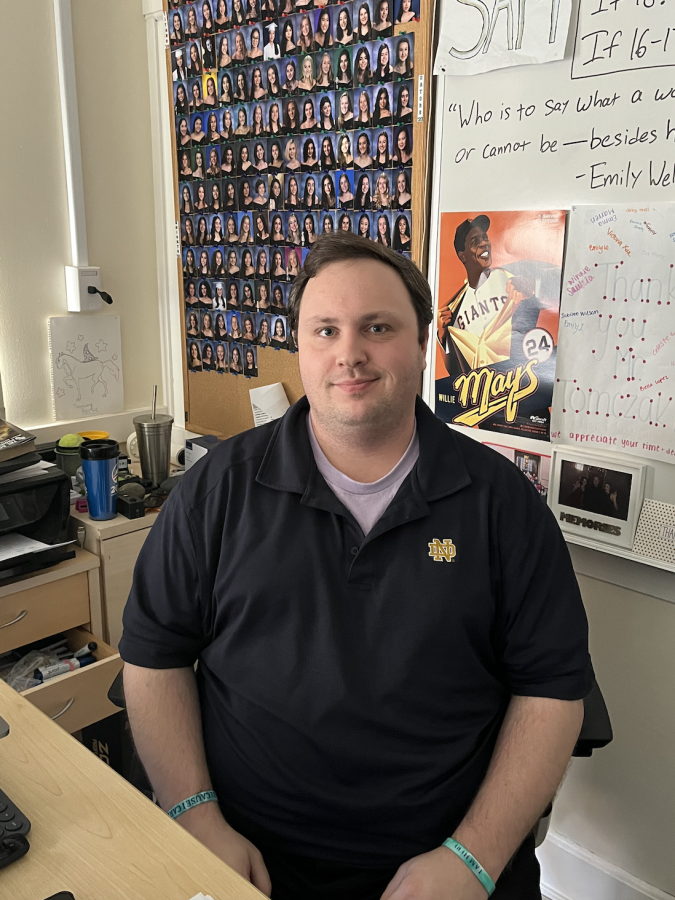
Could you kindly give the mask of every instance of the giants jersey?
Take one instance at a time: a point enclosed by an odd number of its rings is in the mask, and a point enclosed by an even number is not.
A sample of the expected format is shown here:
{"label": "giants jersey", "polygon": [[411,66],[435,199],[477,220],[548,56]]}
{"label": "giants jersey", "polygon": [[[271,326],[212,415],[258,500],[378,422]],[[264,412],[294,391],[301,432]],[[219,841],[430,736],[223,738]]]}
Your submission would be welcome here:
{"label": "giants jersey", "polygon": [[512,277],[511,273],[503,269],[498,268],[490,270],[488,276],[482,275],[478,286],[475,290],[467,283],[452,323],[455,328],[467,330],[478,336],[482,334],[485,329],[499,313],[507,301],[506,286],[507,281]]}

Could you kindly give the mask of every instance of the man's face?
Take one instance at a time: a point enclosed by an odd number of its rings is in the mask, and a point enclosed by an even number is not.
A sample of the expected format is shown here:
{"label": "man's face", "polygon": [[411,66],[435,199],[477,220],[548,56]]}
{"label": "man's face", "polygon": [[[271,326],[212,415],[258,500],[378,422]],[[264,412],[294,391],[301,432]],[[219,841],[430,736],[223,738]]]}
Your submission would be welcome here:
{"label": "man's face", "polygon": [[320,426],[338,436],[357,438],[361,433],[386,432],[412,410],[421,374],[424,369],[427,338],[420,344],[417,318],[410,298],[401,277],[390,267],[373,259],[330,264],[306,285],[299,313],[298,336],[300,372],[314,419]]}
{"label": "man's face", "polygon": [[464,251],[458,254],[459,259],[464,263],[465,267],[479,268],[485,270],[489,268],[492,262],[491,251],[491,244],[486,231],[476,225],[468,233],[465,240],[465,247]]}

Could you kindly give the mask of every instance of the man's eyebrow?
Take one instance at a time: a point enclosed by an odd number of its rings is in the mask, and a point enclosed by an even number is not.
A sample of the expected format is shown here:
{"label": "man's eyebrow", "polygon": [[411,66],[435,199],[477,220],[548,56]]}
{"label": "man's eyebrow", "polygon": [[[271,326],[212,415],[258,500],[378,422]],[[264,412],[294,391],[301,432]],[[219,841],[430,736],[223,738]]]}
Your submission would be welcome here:
{"label": "man's eyebrow", "polygon": [[[384,318],[397,318],[397,314],[390,310],[382,310],[368,313],[360,317],[360,321],[365,323]],[[314,316],[305,320],[307,325],[335,325],[340,323],[339,319],[328,316]]]}

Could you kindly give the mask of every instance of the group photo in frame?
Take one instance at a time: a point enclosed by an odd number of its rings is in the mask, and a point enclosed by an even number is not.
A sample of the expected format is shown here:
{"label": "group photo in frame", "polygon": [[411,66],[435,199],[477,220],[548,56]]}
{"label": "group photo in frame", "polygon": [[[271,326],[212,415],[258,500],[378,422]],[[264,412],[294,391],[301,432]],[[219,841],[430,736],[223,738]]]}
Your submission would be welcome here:
{"label": "group photo in frame", "polygon": [[638,461],[611,454],[602,454],[587,448],[582,449],[562,446],[554,448],[552,472],[548,501],[561,529],[565,533],[603,544],[610,544],[628,549],[632,548],[645,490],[646,477],[649,466]]}

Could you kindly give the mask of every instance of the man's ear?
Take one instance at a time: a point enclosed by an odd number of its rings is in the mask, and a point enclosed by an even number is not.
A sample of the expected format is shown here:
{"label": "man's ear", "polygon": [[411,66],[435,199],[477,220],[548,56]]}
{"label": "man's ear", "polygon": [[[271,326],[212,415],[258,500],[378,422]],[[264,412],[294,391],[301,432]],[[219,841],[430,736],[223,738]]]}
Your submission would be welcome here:
{"label": "man's ear", "polygon": [[460,261],[465,265],[466,265],[466,260],[465,253],[464,251],[460,251],[456,253]]}

